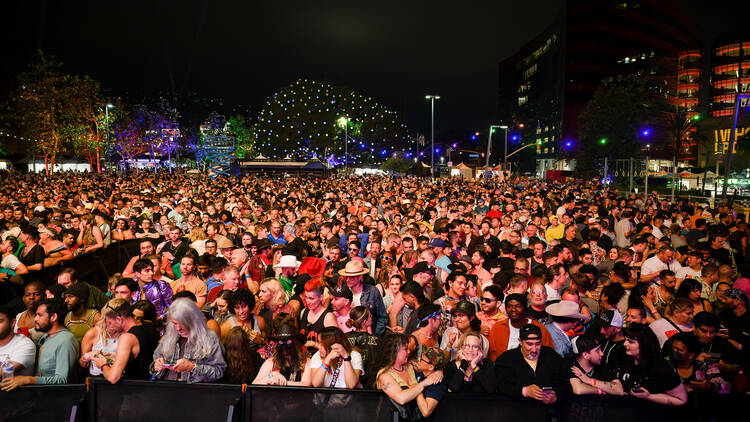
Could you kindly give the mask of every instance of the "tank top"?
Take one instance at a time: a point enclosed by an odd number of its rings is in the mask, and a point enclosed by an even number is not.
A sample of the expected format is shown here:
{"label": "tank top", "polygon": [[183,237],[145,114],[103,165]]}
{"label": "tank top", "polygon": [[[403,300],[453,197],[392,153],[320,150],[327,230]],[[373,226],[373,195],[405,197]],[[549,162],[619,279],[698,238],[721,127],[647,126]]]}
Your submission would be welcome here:
{"label": "tank top", "polygon": [[[119,337],[117,338],[108,338],[104,343],[102,340],[102,336],[99,334],[97,343],[92,346],[92,351],[98,351],[102,353],[115,353],[116,351]],[[92,361],[89,367],[89,371],[92,376],[97,376],[102,375],[102,370]]]}
{"label": "tank top", "polygon": [[148,328],[144,326],[133,326],[128,332],[136,337],[138,341],[140,350],[138,356],[130,359],[125,368],[125,374],[127,379],[146,380],[150,378],[149,368],[153,360],[153,355],[157,342],[156,336],[149,332]]}
{"label": "tank top", "polygon": [[94,320],[97,314],[97,311],[93,309],[88,309],[82,320],[72,320],[72,312],[69,312],[64,319],[64,325],[75,337],[78,341],[80,343],[88,330],[94,326]]}
{"label": "tank top", "polygon": [[309,309],[305,308],[302,312],[300,320],[300,334],[305,337],[306,341],[312,341],[317,342],[317,334],[325,327],[324,322],[326,315],[331,311],[327,310],[323,311],[316,321],[312,323],[308,322]]}

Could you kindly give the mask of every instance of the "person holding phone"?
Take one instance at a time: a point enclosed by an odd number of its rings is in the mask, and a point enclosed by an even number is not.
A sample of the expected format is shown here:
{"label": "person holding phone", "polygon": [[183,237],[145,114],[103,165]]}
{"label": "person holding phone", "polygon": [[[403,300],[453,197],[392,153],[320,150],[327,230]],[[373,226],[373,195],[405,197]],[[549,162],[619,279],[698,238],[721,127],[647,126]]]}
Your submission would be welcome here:
{"label": "person holding phone", "polygon": [[624,329],[626,354],[632,358],[632,364],[627,365],[618,372],[618,377],[622,383],[625,391],[635,397],[653,402],[670,406],[680,406],[687,403],[687,393],[679,376],[666,360],[661,357],[659,344],[656,336],[647,325],[640,324],[633,324]]}
{"label": "person holding phone", "polygon": [[532,324],[525,324],[519,330],[520,345],[503,353],[495,362],[495,371],[498,382],[498,392],[511,397],[523,397],[540,401],[545,404],[553,404],[569,393],[571,388],[568,378],[570,369],[565,367],[564,361],[552,348],[542,345],[542,330],[539,326]]}

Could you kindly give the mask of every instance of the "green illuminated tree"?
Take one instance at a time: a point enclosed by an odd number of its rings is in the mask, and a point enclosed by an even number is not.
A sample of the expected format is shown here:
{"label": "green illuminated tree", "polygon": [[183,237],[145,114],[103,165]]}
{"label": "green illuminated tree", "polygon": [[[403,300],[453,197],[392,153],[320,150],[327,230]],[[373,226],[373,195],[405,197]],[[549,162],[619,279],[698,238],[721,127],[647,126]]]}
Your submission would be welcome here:
{"label": "green illuminated tree", "polygon": [[[255,128],[257,139],[255,150],[269,157],[283,158],[288,155],[295,159],[307,159],[314,155],[321,157],[327,152],[328,156],[334,155],[337,162],[342,162],[345,150],[344,135],[348,135],[349,164],[380,162],[396,151],[406,151],[413,150],[406,126],[396,114],[374,100],[346,87],[300,79],[269,97],[259,115]],[[347,122],[340,121],[342,117],[348,118]]]}

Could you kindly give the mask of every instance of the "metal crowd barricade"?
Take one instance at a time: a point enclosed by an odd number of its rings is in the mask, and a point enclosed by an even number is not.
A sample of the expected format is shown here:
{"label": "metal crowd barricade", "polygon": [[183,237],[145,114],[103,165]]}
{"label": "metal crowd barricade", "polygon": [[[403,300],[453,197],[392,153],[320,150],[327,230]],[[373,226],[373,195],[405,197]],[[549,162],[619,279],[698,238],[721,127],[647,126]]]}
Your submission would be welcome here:
{"label": "metal crowd barricade", "polygon": [[18,421],[29,422],[34,421],[57,422],[81,422],[86,420],[85,407],[81,406],[87,398],[86,386],[82,384],[69,384],[65,385],[31,385],[22,387],[10,392],[0,392],[0,421],[14,422]]}
{"label": "metal crowd barricade", "polygon": [[[102,379],[89,378],[86,385],[25,386],[10,392],[0,392],[0,421],[66,421],[70,422],[103,421],[151,421],[296,422],[398,422],[399,414],[388,397],[378,390],[345,390],[321,388],[278,387],[219,384],[189,384],[174,382],[123,381],[113,385]],[[549,407],[530,399],[513,399],[496,394],[448,393],[428,420],[453,422],[468,421],[533,422],[555,420],[561,422],[658,422],[672,421],[689,422],[718,422],[742,420],[750,402],[750,396],[711,395],[709,402],[696,400],[680,407],[667,407],[632,397],[596,396],[570,396],[561,398],[557,405]]]}

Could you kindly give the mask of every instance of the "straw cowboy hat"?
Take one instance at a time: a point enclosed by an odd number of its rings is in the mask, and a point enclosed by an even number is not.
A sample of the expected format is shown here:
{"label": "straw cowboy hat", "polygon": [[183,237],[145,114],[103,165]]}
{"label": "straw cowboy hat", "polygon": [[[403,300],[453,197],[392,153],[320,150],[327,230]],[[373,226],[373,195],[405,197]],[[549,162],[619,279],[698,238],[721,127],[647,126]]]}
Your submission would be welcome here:
{"label": "straw cowboy hat", "polygon": [[345,268],[338,271],[340,276],[356,276],[363,275],[369,272],[368,268],[364,268],[362,261],[358,260],[354,260],[347,262]]}
{"label": "straw cowboy hat", "polygon": [[278,264],[273,265],[273,268],[297,268],[300,266],[300,262],[296,258],[294,255],[283,255],[280,260]]}
{"label": "straw cowboy hat", "polygon": [[588,321],[590,318],[580,313],[580,309],[578,304],[572,301],[562,300],[558,302],[550,305],[546,307],[546,311],[549,315],[561,317],[565,317],[575,319],[580,319]]}

